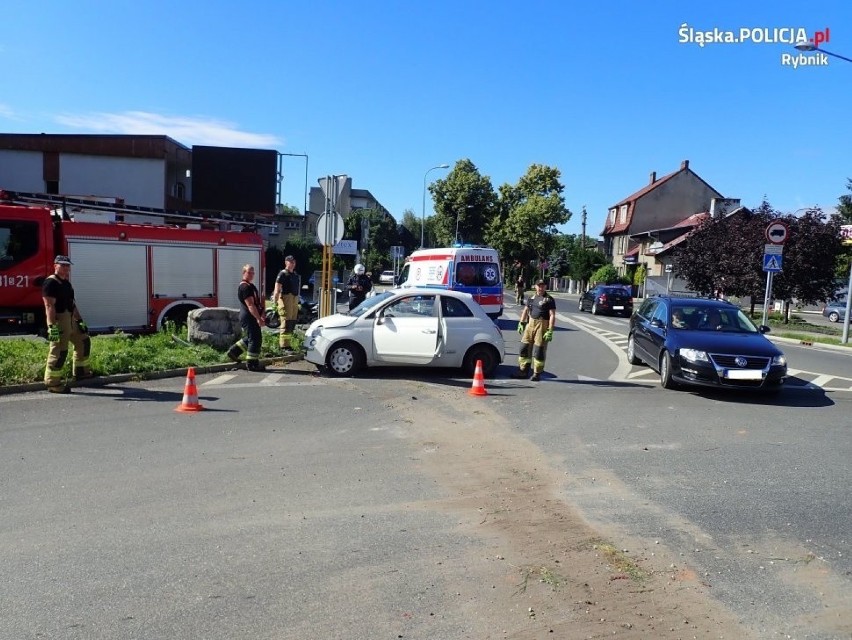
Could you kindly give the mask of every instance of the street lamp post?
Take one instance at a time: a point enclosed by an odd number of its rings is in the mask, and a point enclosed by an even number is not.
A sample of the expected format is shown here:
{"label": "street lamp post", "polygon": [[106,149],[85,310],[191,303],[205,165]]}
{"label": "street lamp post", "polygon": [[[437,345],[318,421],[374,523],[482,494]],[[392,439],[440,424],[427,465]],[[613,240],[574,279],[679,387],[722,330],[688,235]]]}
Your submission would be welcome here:
{"label": "street lamp post", "polygon": [[420,248],[424,248],[425,214],[426,185],[426,179],[429,173],[430,172],[437,169],[444,169],[449,168],[449,164],[441,164],[431,168],[424,174],[423,185],[423,193],[421,217],[421,237]]}
{"label": "street lamp post", "polygon": [[[847,302],[845,312],[843,334],[842,333],[841,344],[847,344],[849,337],[849,327],[852,311],[852,260],[850,260],[850,269],[849,280],[847,288]],[[850,62],[852,62],[852,59],[820,48],[810,41],[800,42],[793,46],[798,50],[804,52],[818,52]]]}
{"label": "street lamp post", "polygon": [[850,62],[852,62],[852,59],[838,54],[833,53],[818,47],[811,42],[799,42],[793,46],[798,50],[804,52],[818,52]]}

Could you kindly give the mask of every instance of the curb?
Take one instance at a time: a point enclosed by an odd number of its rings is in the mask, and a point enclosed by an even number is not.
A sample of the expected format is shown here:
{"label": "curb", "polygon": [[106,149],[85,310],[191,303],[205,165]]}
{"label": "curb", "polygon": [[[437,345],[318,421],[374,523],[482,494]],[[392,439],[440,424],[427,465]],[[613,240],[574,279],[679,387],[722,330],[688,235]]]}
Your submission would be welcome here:
{"label": "curb", "polygon": [[[191,365],[177,369],[168,370],[99,376],[79,382],[69,382],[70,388],[98,387],[125,382],[151,380],[185,376],[189,366],[195,367],[196,374],[216,373],[235,370],[245,370],[243,363],[230,363],[224,363],[199,366]],[[0,386],[0,396],[41,391],[46,392],[44,381],[14,385]],[[282,361],[286,363],[303,360],[302,356],[279,356],[260,360],[264,365]]]}

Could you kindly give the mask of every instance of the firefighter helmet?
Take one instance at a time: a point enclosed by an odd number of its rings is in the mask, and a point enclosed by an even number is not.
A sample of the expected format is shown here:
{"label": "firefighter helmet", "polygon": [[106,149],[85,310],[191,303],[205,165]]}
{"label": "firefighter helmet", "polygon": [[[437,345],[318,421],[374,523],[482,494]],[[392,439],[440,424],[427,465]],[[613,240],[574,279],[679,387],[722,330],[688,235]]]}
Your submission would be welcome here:
{"label": "firefighter helmet", "polygon": [[354,269],[354,273],[358,275],[362,275],[365,273],[365,269],[364,265],[359,263],[355,265]]}

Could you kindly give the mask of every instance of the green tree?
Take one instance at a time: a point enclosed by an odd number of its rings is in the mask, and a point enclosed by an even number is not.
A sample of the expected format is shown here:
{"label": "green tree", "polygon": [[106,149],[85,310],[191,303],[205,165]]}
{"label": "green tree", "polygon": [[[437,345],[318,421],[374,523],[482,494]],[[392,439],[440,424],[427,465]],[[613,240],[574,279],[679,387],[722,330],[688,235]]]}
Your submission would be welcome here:
{"label": "green tree", "polygon": [[[400,243],[403,247],[404,245],[406,256],[419,246],[420,242],[421,228],[421,217],[415,214],[413,210],[409,209],[405,209],[402,218],[402,222],[397,226]],[[424,237],[425,235],[425,225],[424,227]]]}
{"label": "green tree", "polygon": [[[852,224],[852,195],[848,194],[844,194],[839,197],[839,203],[837,210],[844,224]],[[847,190],[852,192],[852,179],[847,179]]]}
{"label": "green tree", "polygon": [[605,264],[597,269],[591,276],[591,283],[609,284],[619,282],[619,275],[615,267],[611,264]]}
{"label": "green tree", "polygon": [[456,230],[458,227],[458,236],[464,243],[481,244],[485,241],[484,230],[494,214],[496,203],[496,196],[489,177],[481,175],[476,166],[468,159],[458,160],[446,178],[434,181],[428,188],[433,197],[435,214],[432,229],[435,243],[439,246],[449,246],[457,240]]}
{"label": "green tree", "polygon": [[502,255],[511,255],[519,257],[529,256],[540,261],[544,260],[553,253],[557,245],[557,225],[564,224],[571,218],[571,212],[566,208],[562,193],[564,188],[560,181],[561,172],[556,168],[537,164],[532,164],[516,185],[503,184],[499,189],[500,195],[496,212],[485,230],[485,238],[488,244],[498,249]]}
{"label": "green tree", "polygon": [[285,204],[280,204],[277,208],[276,214],[282,216],[301,216],[302,214],[300,208],[293,205]]}
{"label": "green tree", "polygon": [[799,216],[786,215],[781,218],[788,224],[790,231],[783,250],[783,270],[773,277],[773,294],[775,298],[788,301],[794,298],[805,304],[813,304],[831,297],[836,289],[835,266],[839,257],[844,254],[840,233],[841,219],[839,215],[827,216],[820,208],[814,208]]}
{"label": "green tree", "polygon": [[582,283],[585,284],[590,282],[594,273],[601,267],[608,263],[606,257],[601,251],[586,248],[585,250],[579,243],[573,250],[570,257],[570,262],[569,277]]}
{"label": "green tree", "polygon": [[691,289],[704,295],[711,295],[718,290],[722,290],[728,295],[758,297],[764,288],[765,274],[762,270],[762,256],[765,243],[764,233],[769,219],[779,216],[765,199],[754,211],[744,210],[726,217],[706,218],[673,253],[673,266],[674,274],[686,280]]}
{"label": "green tree", "polygon": [[[361,259],[367,270],[371,272],[376,279],[383,269],[391,268],[392,260],[390,253],[390,247],[399,243],[399,234],[397,224],[393,217],[378,209],[359,209],[352,212],[345,220],[344,238],[358,239],[361,253]],[[362,220],[367,220],[369,224],[368,242],[366,247],[360,246]],[[340,265],[350,269],[354,266],[355,258],[349,256],[342,260]],[[339,268],[336,260],[335,268]]]}

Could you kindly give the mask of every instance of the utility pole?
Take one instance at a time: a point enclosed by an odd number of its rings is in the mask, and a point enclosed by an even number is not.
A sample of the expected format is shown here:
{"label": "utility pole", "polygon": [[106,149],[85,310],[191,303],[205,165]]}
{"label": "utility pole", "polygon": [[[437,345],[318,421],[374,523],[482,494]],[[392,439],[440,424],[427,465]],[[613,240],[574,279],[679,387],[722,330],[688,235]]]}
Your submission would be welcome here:
{"label": "utility pole", "polygon": [[582,210],[582,228],[581,245],[584,251],[586,248],[586,228],[587,216],[586,207],[587,206],[583,205]]}

